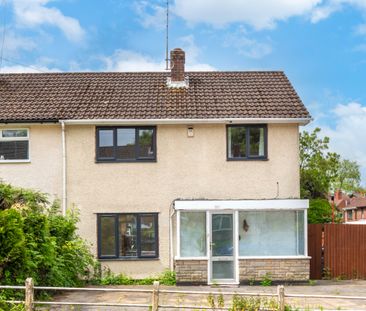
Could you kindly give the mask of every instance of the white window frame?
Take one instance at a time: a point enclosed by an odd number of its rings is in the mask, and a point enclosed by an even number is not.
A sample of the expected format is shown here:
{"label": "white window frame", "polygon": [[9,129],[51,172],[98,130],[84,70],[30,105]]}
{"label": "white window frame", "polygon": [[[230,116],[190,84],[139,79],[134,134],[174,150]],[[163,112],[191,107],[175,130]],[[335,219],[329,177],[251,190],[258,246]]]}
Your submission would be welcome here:
{"label": "white window frame", "polygon": [[[28,141],[28,159],[21,159],[1,160],[0,158],[0,164],[3,163],[29,163],[30,161],[30,130],[27,128],[0,128],[0,141]],[[27,136],[25,137],[2,137],[2,133],[3,131],[7,131],[10,130],[26,130],[27,132]]]}
{"label": "white window frame", "polygon": [[[175,260],[209,260],[209,247],[208,247],[210,239],[209,230],[209,219],[210,211],[218,211],[231,210],[235,213],[242,211],[274,211],[278,210],[287,211],[304,211],[304,255],[262,256],[240,256],[237,253],[237,259],[297,259],[308,258],[308,244],[307,211],[309,204],[309,200],[291,199],[277,199],[273,200],[209,200],[178,200],[174,202],[174,207],[177,212],[177,217],[176,236],[177,246]],[[206,256],[196,257],[181,257],[180,250],[180,211],[191,212],[206,212],[206,232],[207,236],[206,243]],[[234,243],[238,243],[236,239]],[[236,248],[238,253],[238,245]]]}

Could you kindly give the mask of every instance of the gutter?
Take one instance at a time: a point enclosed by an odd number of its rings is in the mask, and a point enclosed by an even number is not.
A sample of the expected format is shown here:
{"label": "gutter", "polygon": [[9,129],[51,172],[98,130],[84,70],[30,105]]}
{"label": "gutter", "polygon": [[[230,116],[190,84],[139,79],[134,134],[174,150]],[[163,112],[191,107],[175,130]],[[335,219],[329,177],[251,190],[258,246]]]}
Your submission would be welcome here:
{"label": "gutter", "polygon": [[276,123],[290,123],[295,124],[306,125],[312,121],[312,118],[215,118],[209,119],[204,119],[78,119],[60,120],[60,122],[71,125],[92,125],[115,124],[140,125],[173,124],[239,124],[243,123],[252,124],[263,123],[267,124]]}
{"label": "gutter", "polygon": [[61,125],[62,135],[62,213],[65,217],[66,213],[67,207],[67,174],[66,163],[67,165],[66,158],[66,143],[65,126],[65,122],[61,121],[60,120]]}

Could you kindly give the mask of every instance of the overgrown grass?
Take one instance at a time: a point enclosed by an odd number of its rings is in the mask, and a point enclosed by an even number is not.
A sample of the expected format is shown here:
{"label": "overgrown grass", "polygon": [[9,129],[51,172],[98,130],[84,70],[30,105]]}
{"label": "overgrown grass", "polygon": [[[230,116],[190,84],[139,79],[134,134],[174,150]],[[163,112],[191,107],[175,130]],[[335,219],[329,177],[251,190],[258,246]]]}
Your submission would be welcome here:
{"label": "overgrown grass", "polygon": [[161,285],[176,285],[176,276],[174,271],[167,270],[157,276],[153,276],[141,279],[134,279],[124,274],[115,274],[108,270],[104,272],[101,278],[93,281],[93,284],[98,285],[152,285],[154,281],[159,281]]}

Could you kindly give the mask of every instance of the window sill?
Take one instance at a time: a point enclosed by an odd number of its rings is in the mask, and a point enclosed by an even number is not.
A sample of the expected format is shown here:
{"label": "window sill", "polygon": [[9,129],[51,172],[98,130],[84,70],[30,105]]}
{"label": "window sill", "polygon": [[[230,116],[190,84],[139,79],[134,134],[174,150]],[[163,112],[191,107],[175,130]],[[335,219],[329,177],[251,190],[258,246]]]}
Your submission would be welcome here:
{"label": "window sill", "polygon": [[238,161],[268,161],[270,160],[266,157],[259,157],[255,158],[228,158],[225,160],[230,161],[235,161],[233,162]]}
{"label": "window sill", "polygon": [[13,164],[20,163],[18,164],[25,163],[31,163],[31,160],[0,160],[0,164]]}
{"label": "window sill", "polygon": [[102,163],[155,163],[158,161],[155,159],[149,159],[145,160],[95,160],[96,165],[97,164]]}
{"label": "window sill", "polygon": [[312,259],[310,258],[312,257],[303,255],[300,255],[296,256],[239,256],[238,258],[239,260],[264,259],[276,259],[280,260],[287,259]]}
{"label": "window sill", "polygon": [[108,262],[113,261],[158,261],[161,259],[157,257],[158,258],[98,258],[98,261],[104,261]]}

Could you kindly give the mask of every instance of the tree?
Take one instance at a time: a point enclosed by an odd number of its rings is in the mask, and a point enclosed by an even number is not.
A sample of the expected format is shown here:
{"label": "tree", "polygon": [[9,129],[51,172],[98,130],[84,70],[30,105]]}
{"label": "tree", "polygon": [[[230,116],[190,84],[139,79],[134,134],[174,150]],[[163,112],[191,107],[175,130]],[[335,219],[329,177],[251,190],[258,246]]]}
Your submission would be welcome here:
{"label": "tree", "polygon": [[328,152],[329,137],[319,138],[318,135],[321,132],[320,128],[316,128],[312,133],[305,131],[300,134],[300,178],[301,196],[304,198],[320,198],[325,196],[328,192],[332,183],[336,180],[338,172],[340,160],[340,156],[337,154],[332,152]]}
{"label": "tree", "polygon": [[352,161],[345,159],[340,162],[340,163],[337,175],[338,175],[336,180],[334,184],[334,188],[341,189],[345,191],[353,192],[358,190],[360,187],[361,176],[360,172],[360,168],[359,164],[355,161]]}

